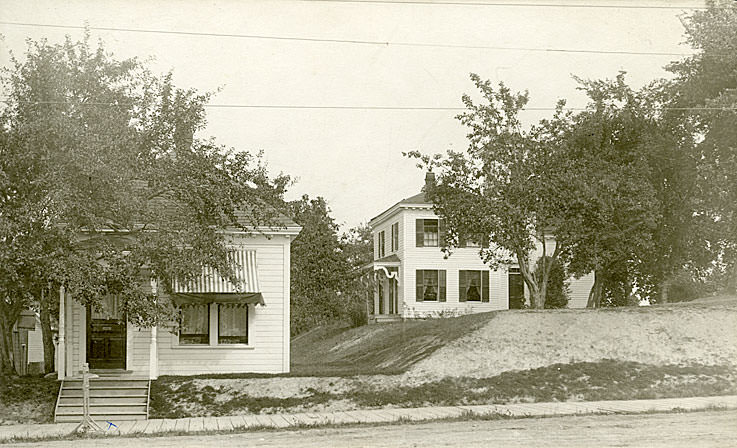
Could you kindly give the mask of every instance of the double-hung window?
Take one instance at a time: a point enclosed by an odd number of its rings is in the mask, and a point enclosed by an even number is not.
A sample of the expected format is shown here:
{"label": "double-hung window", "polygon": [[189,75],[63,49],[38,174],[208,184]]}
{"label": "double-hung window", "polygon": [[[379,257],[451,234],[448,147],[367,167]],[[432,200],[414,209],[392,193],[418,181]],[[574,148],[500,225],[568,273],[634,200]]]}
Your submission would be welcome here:
{"label": "double-hung window", "polygon": [[233,303],[215,303],[211,304],[185,304],[180,307],[179,345],[219,345],[248,344],[248,305]]}
{"label": "double-hung window", "polygon": [[187,304],[180,307],[180,322],[179,345],[209,345],[209,337],[210,333],[209,329],[210,313],[209,315],[210,307],[206,304]]}
{"label": "double-hung window", "polygon": [[476,270],[459,270],[459,302],[471,301],[488,302],[489,300],[489,271],[487,270],[480,271]]}
{"label": "double-hung window", "polygon": [[385,255],[385,233],[386,232],[382,231],[378,233],[378,235],[377,242],[378,246],[377,250],[378,258],[383,258]]}
{"label": "double-hung window", "polygon": [[435,301],[446,302],[446,270],[416,270],[416,302]]}
{"label": "double-hung window", "polygon": [[442,245],[444,238],[444,224],[442,220],[436,219],[416,219],[416,247],[438,247]]}
{"label": "double-hung window", "polygon": [[395,252],[398,250],[399,246],[398,242],[399,238],[399,223],[397,222],[392,225],[391,230],[391,252]]}
{"label": "double-hung window", "polygon": [[217,304],[218,310],[218,344],[248,344],[248,306],[243,304]]}

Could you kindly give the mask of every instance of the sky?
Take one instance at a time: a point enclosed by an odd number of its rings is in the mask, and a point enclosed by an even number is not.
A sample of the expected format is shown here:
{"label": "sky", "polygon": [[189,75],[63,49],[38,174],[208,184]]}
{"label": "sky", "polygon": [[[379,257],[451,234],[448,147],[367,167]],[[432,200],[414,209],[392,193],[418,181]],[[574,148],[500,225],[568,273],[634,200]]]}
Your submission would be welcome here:
{"label": "sky", "polygon": [[[704,5],[704,1],[686,0],[528,0],[348,1],[250,0],[66,1],[0,0],[0,65],[9,65],[9,52],[22,57],[27,38],[61,42],[66,34],[79,40],[85,22],[92,28],[92,39],[102,39],[106,49],[119,58],[151,58],[149,68],[161,74],[172,71],[176,86],[216,92],[207,111],[208,126],[201,135],[238,150],[263,151],[271,173],[283,172],[296,178],[286,197],[292,199],[305,195],[325,197],[337,222],[346,228],[366,222],[399,200],[420,192],[425,174],[401,153],[413,150],[436,153],[467,148],[466,129],[455,119],[464,93],[474,94],[470,72],[496,83],[502,81],[514,91],[529,90],[531,107],[553,107],[558,99],[566,98],[570,107],[582,107],[586,102],[572,75],[588,79],[613,78],[623,69],[631,86],[638,87],[667,74],[663,66],[692,52],[685,42],[680,17]],[[523,110],[522,118],[529,124],[550,115],[551,111]],[[601,53],[562,51],[556,50],[595,50]],[[628,52],[672,54],[624,54]]]}

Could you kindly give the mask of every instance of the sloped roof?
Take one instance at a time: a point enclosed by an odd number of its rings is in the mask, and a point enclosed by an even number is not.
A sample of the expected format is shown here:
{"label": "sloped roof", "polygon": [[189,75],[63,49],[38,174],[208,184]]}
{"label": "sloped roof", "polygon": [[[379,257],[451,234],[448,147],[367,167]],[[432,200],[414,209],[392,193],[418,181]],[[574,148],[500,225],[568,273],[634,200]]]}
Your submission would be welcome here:
{"label": "sloped roof", "polygon": [[410,206],[413,205],[432,205],[431,201],[427,200],[425,192],[421,190],[421,192],[417,194],[403,199],[399,201],[372,218],[369,222],[373,221],[380,217],[390,210],[394,209],[396,207],[400,207],[404,205]]}

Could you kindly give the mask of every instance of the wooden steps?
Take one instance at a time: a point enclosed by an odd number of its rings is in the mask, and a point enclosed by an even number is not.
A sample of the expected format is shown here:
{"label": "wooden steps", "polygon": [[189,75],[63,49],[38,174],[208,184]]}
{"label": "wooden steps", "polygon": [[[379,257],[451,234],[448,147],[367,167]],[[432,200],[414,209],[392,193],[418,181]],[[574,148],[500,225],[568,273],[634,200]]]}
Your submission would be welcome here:
{"label": "wooden steps", "polygon": [[[150,386],[150,379],[122,376],[103,376],[90,380],[90,416],[102,426],[107,422],[113,422],[128,420],[146,420],[148,416],[148,406]],[[81,379],[66,379],[62,382],[55,410],[55,422],[80,422],[83,415],[83,392]]]}

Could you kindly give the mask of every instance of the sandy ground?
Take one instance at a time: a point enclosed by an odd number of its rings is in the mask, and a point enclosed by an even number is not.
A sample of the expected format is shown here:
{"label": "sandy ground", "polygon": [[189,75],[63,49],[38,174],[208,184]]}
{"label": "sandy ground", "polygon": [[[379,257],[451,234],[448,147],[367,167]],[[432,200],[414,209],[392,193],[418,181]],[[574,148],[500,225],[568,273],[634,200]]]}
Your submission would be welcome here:
{"label": "sandy ground", "polygon": [[505,371],[530,369],[553,364],[611,359],[659,365],[668,364],[737,365],[737,306],[685,307],[668,307],[636,308],[613,310],[596,310],[524,311],[500,313],[484,327],[445,346],[411,368],[404,376],[410,382],[423,382],[430,378],[467,376],[481,378],[494,376]]}
{"label": "sandy ground", "polygon": [[565,447],[572,448],[611,447],[685,448],[698,447],[720,447],[737,446],[737,411],[695,413],[570,417],[485,421],[443,422],[386,426],[373,426],[285,431],[263,431],[220,435],[147,438],[124,438],[94,439],[13,445],[19,447],[42,446],[47,448],[72,446],[77,447],[192,447],[217,446],[222,448],[250,446],[319,448],[328,447],[398,447],[421,446],[446,447]]}
{"label": "sandy ground", "polygon": [[[414,366],[403,375],[378,375],[343,378],[339,377],[312,377],[233,379],[194,379],[198,387],[210,386],[220,391],[216,399],[223,402],[244,394],[254,397],[272,397],[277,398],[302,397],[319,393],[339,394],[362,388],[394,388],[438,380],[444,377],[491,377],[506,371],[527,369],[562,363],[613,359],[659,365],[674,364],[737,365],[737,306],[730,303],[705,306],[677,306],[607,310],[561,310],[505,312],[499,313],[482,328],[448,344]],[[344,411],[358,408],[351,400],[333,400],[328,403],[310,406],[306,411]],[[358,343],[352,340],[348,344]]]}

